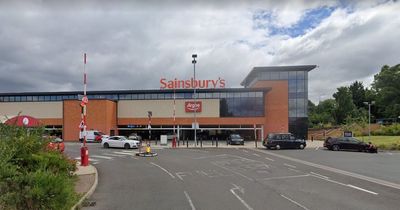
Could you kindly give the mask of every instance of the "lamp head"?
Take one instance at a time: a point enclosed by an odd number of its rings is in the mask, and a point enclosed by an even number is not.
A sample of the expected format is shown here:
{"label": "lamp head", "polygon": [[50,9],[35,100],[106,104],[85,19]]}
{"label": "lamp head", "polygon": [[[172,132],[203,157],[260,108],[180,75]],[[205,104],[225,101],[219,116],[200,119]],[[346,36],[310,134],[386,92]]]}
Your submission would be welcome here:
{"label": "lamp head", "polygon": [[197,58],[197,54],[192,54],[192,58],[194,59]]}

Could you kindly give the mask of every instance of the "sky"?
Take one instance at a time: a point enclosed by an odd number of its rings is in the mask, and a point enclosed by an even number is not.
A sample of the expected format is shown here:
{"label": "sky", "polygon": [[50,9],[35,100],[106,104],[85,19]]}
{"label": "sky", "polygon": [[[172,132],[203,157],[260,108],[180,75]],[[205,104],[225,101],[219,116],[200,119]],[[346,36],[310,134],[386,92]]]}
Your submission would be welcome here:
{"label": "sky", "polygon": [[362,81],[368,88],[383,65],[393,66],[400,63],[400,3],[396,1],[353,1],[349,0],[333,1],[326,0],[270,1],[209,0],[185,1],[138,1],[81,1],[77,0],[63,1],[34,0],[30,1],[15,0],[17,1],[0,1],[0,92],[67,91],[83,90],[83,53],[87,53],[88,90],[121,90],[154,89],[160,88],[160,78],[173,79],[190,79],[193,75],[192,54],[197,54],[196,79],[215,80],[219,78],[225,79],[227,87],[241,87],[240,83],[254,66],[311,65],[319,66],[309,73],[309,98],[314,102],[331,98],[338,87],[352,84],[355,80]]}

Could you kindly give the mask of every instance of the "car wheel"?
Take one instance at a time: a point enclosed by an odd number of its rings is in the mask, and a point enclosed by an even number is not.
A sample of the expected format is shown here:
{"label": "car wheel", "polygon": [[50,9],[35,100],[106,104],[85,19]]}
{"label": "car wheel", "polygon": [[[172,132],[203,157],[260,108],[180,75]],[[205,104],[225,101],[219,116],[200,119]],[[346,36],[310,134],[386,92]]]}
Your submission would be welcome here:
{"label": "car wheel", "polygon": [[280,150],[281,148],[279,144],[275,146],[276,150]]}
{"label": "car wheel", "polygon": [[303,144],[300,144],[299,147],[299,149],[304,149],[305,148]]}
{"label": "car wheel", "polygon": [[130,149],[130,146],[127,142],[124,146],[125,149]]}
{"label": "car wheel", "polygon": [[109,148],[109,144],[108,143],[104,143],[103,147],[105,148]]}
{"label": "car wheel", "polygon": [[339,145],[333,145],[332,148],[333,151],[339,151],[340,149]]}

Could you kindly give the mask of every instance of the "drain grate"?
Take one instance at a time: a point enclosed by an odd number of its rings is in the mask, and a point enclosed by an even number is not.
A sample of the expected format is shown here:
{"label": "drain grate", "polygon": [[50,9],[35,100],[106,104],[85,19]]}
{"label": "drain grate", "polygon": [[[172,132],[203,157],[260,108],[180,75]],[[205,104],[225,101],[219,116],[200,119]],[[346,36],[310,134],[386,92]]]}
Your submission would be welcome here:
{"label": "drain grate", "polygon": [[96,205],[96,201],[90,200],[86,200],[82,203],[82,207],[92,207]]}

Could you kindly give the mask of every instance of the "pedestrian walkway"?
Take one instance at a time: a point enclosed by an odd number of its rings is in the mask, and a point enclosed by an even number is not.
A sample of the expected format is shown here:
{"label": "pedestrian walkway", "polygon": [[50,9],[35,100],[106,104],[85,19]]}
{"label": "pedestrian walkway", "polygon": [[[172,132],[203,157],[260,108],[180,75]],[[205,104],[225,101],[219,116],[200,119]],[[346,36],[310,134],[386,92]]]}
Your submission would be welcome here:
{"label": "pedestrian walkway", "polygon": [[[196,146],[194,142],[195,141],[191,140],[187,142],[189,143],[188,147],[186,142],[180,141],[178,145],[177,143],[177,148],[230,148],[264,148],[264,147],[261,142],[248,141],[243,145],[227,145],[226,141],[214,141],[203,141],[202,144],[200,140]],[[167,145],[160,145],[160,142],[151,141],[150,144],[152,149],[159,149],[172,148],[172,143],[170,142],[169,141]],[[323,141],[315,141],[307,140],[307,148],[322,148],[323,146]],[[145,146],[144,142],[142,145]]]}

